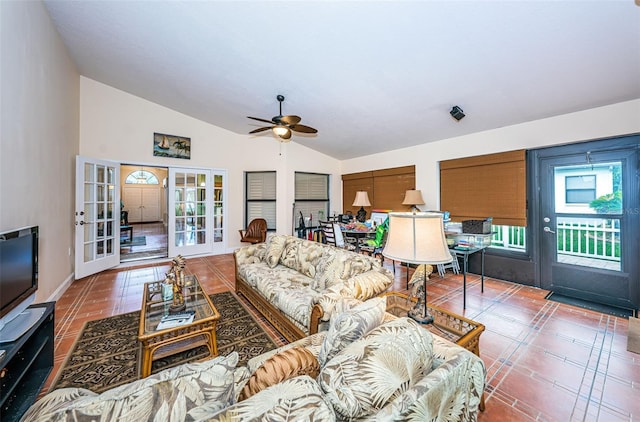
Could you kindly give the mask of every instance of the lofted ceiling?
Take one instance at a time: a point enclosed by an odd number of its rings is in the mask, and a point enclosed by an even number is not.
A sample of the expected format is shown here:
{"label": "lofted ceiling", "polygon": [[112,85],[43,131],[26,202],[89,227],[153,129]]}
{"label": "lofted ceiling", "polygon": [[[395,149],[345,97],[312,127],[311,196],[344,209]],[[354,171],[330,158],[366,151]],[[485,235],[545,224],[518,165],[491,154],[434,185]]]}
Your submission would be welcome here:
{"label": "lofted ceiling", "polygon": [[[347,159],[640,98],[640,8],[633,0],[569,1],[357,1],[71,1],[45,0],[46,6],[81,75],[228,130],[255,138],[257,142],[277,142],[269,130],[256,136],[247,133],[263,125],[246,117],[270,118],[278,114],[277,94],[284,94],[283,113],[302,116],[301,123],[318,129],[318,135],[294,134],[293,141],[338,159]],[[448,114],[454,104],[461,107],[467,116],[458,122]]]}

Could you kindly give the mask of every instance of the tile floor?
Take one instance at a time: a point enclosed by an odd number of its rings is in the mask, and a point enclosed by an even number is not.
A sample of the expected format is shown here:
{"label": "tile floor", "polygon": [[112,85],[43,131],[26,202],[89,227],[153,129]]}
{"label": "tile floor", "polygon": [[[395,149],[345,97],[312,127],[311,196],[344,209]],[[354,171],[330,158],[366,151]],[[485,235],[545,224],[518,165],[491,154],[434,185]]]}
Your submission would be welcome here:
{"label": "tile floor", "polygon": [[[462,309],[462,275],[454,275],[449,271],[443,279],[434,273],[428,283],[428,298],[429,302],[482,323],[487,327],[480,341],[481,356],[487,368],[486,409],[479,417],[479,421],[640,421],[640,355],[626,351],[628,320],[545,300],[547,291],[485,277],[484,292],[480,291],[480,277],[470,273],[467,278],[467,309]],[[43,391],[47,390],[85,321],[102,318],[140,309],[143,282],[161,279],[169,264],[163,263],[110,270],[74,282],[56,305],[55,367]],[[234,290],[234,262],[231,254],[188,259],[187,271],[198,275],[204,289],[210,293]],[[406,291],[406,269],[396,265],[394,290]],[[277,343],[284,344],[283,338],[276,338]],[[391,269],[391,262],[384,265]]]}

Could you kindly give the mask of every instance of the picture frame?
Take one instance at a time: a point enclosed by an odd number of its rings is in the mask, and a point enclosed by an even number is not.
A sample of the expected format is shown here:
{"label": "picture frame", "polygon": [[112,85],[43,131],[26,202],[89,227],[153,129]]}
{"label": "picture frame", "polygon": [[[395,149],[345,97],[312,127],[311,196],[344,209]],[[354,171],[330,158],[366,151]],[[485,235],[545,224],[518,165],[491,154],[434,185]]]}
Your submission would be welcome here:
{"label": "picture frame", "polygon": [[154,156],[184,159],[190,159],[191,149],[191,138],[160,133],[154,133],[153,142],[153,154]]}

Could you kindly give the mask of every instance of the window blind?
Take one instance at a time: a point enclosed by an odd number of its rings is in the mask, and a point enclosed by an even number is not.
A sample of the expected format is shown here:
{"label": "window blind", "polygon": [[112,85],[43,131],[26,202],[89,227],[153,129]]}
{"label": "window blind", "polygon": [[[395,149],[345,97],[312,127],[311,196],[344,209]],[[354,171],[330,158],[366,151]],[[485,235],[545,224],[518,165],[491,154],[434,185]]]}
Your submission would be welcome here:
{"label": "window blind", "polygon": [[295,201],[294,205],[295,227],[298,228],[299,223],[300,212],[305,219],[305,225],[309,224],[309,216],[312,220],[311,225],[315,227],[318,226],[320,220],[326,220],[329,213],[329,175],[325,174],[295,172]]}
{"label": "window blind", "polygon": [[452,221],[460,221],[492,217],[494,225],[526,226],[527,222],[526,209],[526,150],[521,150],[444,161],[440,161],[440,194],[441,210],[450,212]]}
{"label": "window blind", "polygon": [[245,173],[246,180],[246,202],[245,206],[246,212],[246,216],[245,227],[251,221],[256,218],[264,218],[267,222],[268,229],[275,230],[276,226],[276,171],[269,171],[267,172],[249,172]]}
{"label": "window blind", "polygon": [[373,209],[380,209],[398,211],[409,211],[408,207],[402,204],[406,190],[415,189],[415,165],[383,169],[364,172],[347,174],[342,175],[343,189],[343,211],[351,210],[355,215],[359,207],[352,206],[357,191],[367,191],[372,207],[365,207],[368,217]]}

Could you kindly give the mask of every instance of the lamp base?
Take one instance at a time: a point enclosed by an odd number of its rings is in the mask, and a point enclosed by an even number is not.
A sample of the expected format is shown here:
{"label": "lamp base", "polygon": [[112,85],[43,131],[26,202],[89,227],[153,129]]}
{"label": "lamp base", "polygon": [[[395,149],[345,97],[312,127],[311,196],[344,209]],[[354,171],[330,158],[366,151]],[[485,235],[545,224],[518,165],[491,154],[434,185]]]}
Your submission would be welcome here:
{"label": "lamp base", "polygon": [[357,221],[361,222],[365,222],[366,220],[366,210],[362,206],[357,212],[356,217]]}
{"label": "lamp base", "polygon": [[433,316],[429,314],[425,316],[419,315],[412,315],[411,311],[408,312],[408,317],[420,324],[432,324],[434,320]]}

